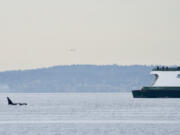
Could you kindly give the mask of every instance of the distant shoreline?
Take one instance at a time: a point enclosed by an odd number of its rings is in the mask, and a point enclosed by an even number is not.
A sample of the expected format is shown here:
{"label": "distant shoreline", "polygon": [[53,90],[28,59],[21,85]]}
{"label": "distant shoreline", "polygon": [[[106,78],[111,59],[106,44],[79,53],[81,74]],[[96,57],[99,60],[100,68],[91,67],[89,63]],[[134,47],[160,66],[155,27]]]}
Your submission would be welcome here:
{"label": "distant shoreline", "polygon": [[142,86],[151,85],[154,79],[149,73],[152,70],[153,66],[148,66],[138,65],[128,66],[122,65],[124,66],[114,65],[99,65],[101,66],[95,65],[70,65],[68,66],[57,66],[46,68],[37,69],[29,70],[22,70],[12,71],[0,72],[0,92],[21,92],[30,93],[35,92],[42,93],[51,92],[49,93],[67,92],[65,93],[72,92],[112,92],[114,93],[119,92],[130,91],[133,89],[140,89]]}

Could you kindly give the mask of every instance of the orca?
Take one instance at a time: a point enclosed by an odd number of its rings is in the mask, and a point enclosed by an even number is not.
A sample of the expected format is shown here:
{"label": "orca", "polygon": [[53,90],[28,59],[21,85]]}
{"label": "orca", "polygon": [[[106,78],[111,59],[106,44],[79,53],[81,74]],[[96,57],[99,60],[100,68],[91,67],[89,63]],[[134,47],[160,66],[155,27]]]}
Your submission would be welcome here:
{"label": "orca", "polygon": [[13,103],[11,99],[8,97],[7,96],[8,104],[9,105],[27,105],[27,103]]}

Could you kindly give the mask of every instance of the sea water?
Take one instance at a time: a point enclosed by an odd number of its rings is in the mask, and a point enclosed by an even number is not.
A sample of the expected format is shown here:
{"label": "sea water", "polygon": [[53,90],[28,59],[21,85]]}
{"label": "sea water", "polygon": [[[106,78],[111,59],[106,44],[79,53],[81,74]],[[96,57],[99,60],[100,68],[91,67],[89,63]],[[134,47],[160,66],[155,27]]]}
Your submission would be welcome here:
{"label": "sea water", "polygon": [[[180,135],[180,99],[161,98],[153,99],[137,99],[132,97],[131,93],[42,93],[30,93],[0,93],[0,134],[5,135],[76,135],[146,135],[171,135]],[[7,96],[11,98],[15,102],[26,102],[29,104],[26,106],[8,106],[6,98]]]}

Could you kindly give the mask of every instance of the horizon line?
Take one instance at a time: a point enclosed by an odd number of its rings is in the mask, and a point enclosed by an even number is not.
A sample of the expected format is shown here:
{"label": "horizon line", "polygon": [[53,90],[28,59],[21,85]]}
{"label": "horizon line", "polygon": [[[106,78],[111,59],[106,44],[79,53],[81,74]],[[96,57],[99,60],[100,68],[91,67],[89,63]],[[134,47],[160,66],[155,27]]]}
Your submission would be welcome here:
{"label": "horizon line", "polygon": [[19,71],[23,71],[36,70],[45,69],[57,67],[70,66],[125,66],[123,67],[128,66],[150,66],[154,67],[159,66],[176,67],[179,65],[169,65],[153,64],[66,64],[64,65],[57,65],[45,66],[28,68],[20,69],[22,68],[16,69],[10,69],[4,70],[0,70],[0,72],[6,72]]}

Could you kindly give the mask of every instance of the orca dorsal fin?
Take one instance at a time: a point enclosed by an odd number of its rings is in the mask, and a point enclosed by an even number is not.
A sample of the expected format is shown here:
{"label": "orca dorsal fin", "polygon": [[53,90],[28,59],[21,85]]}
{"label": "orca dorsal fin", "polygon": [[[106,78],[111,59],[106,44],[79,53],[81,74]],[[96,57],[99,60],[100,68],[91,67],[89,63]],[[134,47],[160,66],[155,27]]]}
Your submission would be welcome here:
{"label": "orca dorsal fin", "polygon": [[9,104],[14,104],[9,97],[7,97],[8,103]]}

